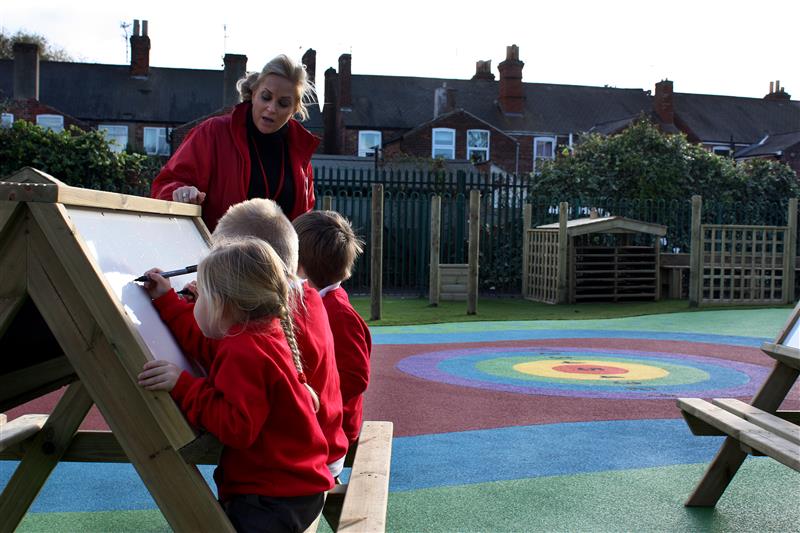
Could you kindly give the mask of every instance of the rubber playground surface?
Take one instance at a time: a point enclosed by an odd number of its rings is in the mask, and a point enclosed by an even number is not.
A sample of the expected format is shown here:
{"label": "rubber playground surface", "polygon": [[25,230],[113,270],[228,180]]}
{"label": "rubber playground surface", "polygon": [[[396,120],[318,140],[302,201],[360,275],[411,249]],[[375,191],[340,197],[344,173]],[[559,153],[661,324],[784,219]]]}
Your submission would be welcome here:
{"label": "rubber playground surface", "polygon": [[[603,320],[509,322],[486,322],[373,328],[372,378],[365,405],[365,419],[395,422],[387,531],[432,532],[473,531],[800,531],[800,474],[768,458],[748,458],[715,508],[687,508],[682,506],[722,441],[722,437],[696,437],[691,434],[674,402],[677,397],[733,397],[749,401],[774,364],[758,348],[763,341],[773,340],[791,311],[784,309],[710,311]],[[169,531],[168,526],[131,465],[68,463],[58,465],[20,527],[20,531]],[[9,412],[9,420],[24,412],[50,412],[56,394]],[[782,409],[800,409],[800,387],[794,387]],[[16,464],[0,461],[0,487],[5,485]],[[105,427],[95,409],[82,427],[87,430]],[[211,484],[212,467],[200,467]]]}

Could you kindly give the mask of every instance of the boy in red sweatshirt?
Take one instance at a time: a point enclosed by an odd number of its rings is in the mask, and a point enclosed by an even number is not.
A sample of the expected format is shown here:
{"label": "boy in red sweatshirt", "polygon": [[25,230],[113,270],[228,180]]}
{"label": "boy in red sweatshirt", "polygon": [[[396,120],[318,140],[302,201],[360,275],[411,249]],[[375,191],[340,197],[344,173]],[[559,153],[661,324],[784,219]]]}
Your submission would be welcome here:
{"label": "boy in red sweatshirt", "polygon": [[299,261],[298,274],[308,279],[312,287],[318,289],[327,312],[334,341],[336,362],[339,374],[344,412],[343,427],[351,446],[357,442],[361,428],[363,412],[363,395],[369,383],[371,343],[371,336],[367,325],[350,304],[348,296],[340,283],[350,277],[356,259],[363,250],[363,243],[355,234],[349,222],[336,211],[311,211],[296,218],[293,222],[299,241]]}

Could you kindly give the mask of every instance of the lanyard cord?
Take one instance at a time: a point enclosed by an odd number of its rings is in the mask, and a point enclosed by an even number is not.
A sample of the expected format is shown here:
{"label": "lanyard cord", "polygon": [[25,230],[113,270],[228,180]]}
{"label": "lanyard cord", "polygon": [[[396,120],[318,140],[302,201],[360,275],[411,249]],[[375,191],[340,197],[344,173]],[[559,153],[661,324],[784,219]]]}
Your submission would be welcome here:
{"label": "lanyard cord", "polygon": [[275,200],[277,202],[284,186],[285,176],[285,163],[284,159],[285,155],[285,147],[282,139],[280,148],[281,154],[280,171],[277,189],[274,196],[270,196],[270,190],[268,180],[258,147],[254,139],[250,135],[250,139],[261,171],[266,193],[266,198]]}

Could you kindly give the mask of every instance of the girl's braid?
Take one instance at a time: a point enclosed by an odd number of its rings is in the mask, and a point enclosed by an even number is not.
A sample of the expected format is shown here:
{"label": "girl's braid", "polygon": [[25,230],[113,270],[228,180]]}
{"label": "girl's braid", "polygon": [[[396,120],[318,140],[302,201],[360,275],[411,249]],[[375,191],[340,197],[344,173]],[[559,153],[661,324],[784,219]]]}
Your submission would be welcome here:
{"label": "girl's braid", "polygon": [[315,413],[319,410],[320,403],[318,395],[308,383],[303,369],[303,365],[300,352],[294,332],[294,327],[292,318],[289,313],[285,313],[280,319],[280,322],[292,354],[293,360],[298,373],[299,380],[308,390],[311,395]]}

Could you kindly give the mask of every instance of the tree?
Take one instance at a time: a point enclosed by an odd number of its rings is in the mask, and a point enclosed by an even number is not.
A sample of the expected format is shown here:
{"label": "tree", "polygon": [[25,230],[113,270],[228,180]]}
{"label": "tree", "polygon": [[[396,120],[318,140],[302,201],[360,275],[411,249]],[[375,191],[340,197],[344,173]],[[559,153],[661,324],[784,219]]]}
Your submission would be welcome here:
{"label": "tree", "polygon": [[16,42],[31,42],[39,45],[40,55],[41,60],[68,62],[74,61],[72,56],[64,49],[47,41],[47,38],[42,35],[21,30],[12,35],[4,28],[0,28],[0,59],[13,59],[13,47]]}
{"label": "tree", "polygon": [[72,125],[60,133],[48,130],[24,120],[18,120],[9,128],[0,128],[0,177],[8,176],[25,166],[31,166],[48,173],[69,185],[139,195],[148,195],[149,183],[162,164],[158,158],[150,158],[140,154],[118,153],[111,151],[102,133],[96,130],[84,131]]}
{"label": "tree", "polygon": [[800,195],[800,182],[794,171],[781,162],[759,160],[737,165],[732,159],[714,154],[699,145],[690,143],[684,135],[665,134],[643,117],[621,133],[610,136],[591,134],[585,137],[571,155],[563,156],[543,165],[541,174],[533,179],[531,191],[534,195],[561,197],[579,197],[642,200],[685,200],[695,194],[702,195],[706,199],[727,202],[750,202],[765,199],[775,200]]}

